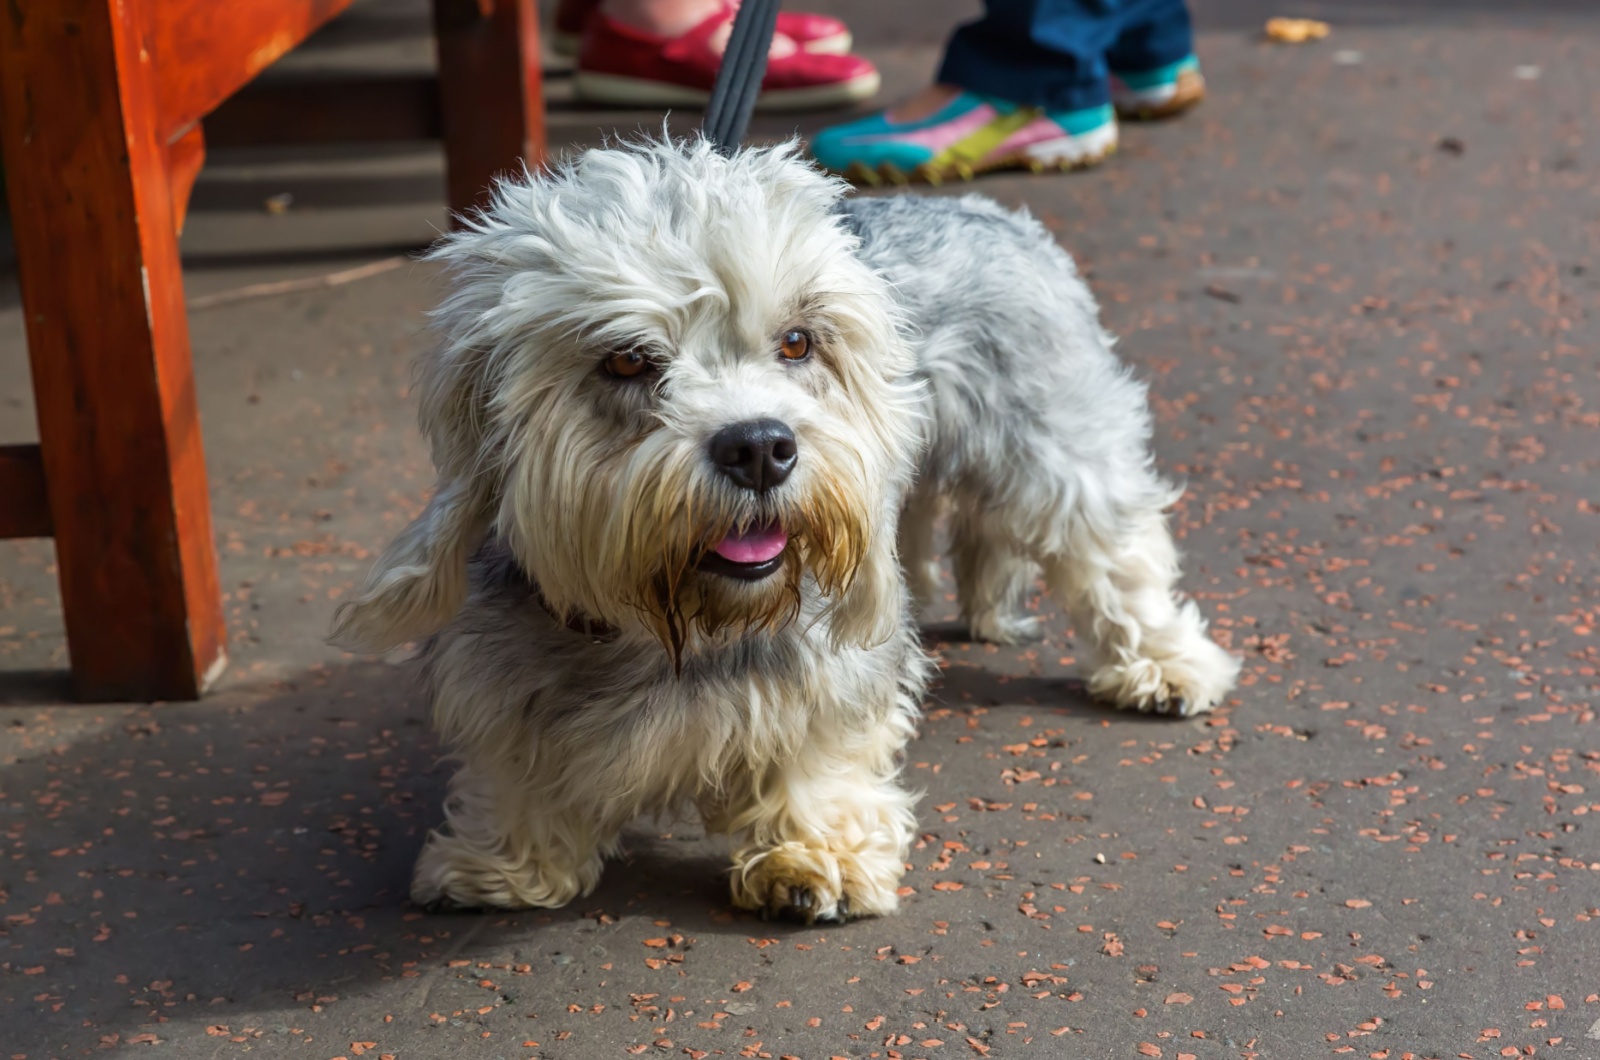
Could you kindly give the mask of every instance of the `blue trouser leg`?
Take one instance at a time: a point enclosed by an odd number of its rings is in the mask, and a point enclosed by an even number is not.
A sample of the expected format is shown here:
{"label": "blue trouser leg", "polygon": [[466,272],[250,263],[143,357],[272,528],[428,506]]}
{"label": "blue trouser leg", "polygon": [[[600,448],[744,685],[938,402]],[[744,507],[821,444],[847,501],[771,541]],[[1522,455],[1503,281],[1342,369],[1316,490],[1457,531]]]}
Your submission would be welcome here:
{"label": "blue trouser leg", "polygon": [[1144,5],[1140,17],[1126,20],[1120,35],[1107,52],[1108,63],[1114,73],[1141,73],[1177,63],[1193,54],[1193,29],[1189,11],[1184,0],[1164,0]]}
{"label": "blue trouser leg", "polygon": [[1132,71],[1149,70],[1187,57],[1192,47],[1190,19],[1184,0],[985,0],[985,16],[958,29],[950,40],[938,81],[1015,103],[1076,111],[1109,102],[1109,68]]}

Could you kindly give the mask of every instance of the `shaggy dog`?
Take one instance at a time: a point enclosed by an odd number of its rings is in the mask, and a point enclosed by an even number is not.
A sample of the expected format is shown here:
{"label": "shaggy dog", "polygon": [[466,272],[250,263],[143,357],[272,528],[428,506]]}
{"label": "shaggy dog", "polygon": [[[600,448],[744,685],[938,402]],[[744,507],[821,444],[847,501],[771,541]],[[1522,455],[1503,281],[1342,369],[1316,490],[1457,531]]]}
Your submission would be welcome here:
{"label": "shaggy dog", "polygon": [[421,421],[440,478],[430,503],[380,558],[363,591],[340,612],[337,640],[374,649],[423,638],[436,724],[461,761],[446,803],[447,826],[427,839],[411,891],[420,904],[558,906],[593,889],[624,825],[637,816],[697,807],[708,829],[733,836],[732,898],[739,907],[810,920],[892,912],[916,820],[898,772],[930,673],[912,609],[938,592],[934,521],[947,515],[962,611],[975,637],[1008,644],[1037,634],[1024,599],[1039,575],[1092,649],[1090,691],[1117,706],[1187,715],[1211,709],[1232,686],[1238,663],[1207,637],[1200,611],[1174,594],[1178,559],[1162,513],[1177,494],[1153,469],[1145,389],[1117,360],[1074,264],[1037,222],[978,197],[856,199],[785,146],[724,156],[703,141],[641,143],[588,152],[549,173],[498,185],[491,205],[432,251],[453,282],[437,317],[444,343],[420,366]]}

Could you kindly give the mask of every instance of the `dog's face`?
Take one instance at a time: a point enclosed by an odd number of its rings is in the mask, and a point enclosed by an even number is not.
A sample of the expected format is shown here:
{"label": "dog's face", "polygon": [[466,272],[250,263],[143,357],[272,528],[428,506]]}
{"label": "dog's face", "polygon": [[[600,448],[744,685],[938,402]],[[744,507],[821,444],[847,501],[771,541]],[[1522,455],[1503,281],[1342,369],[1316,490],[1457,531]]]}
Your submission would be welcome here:
{"label": "dog's face", "polygon": [[870,643],[889,637],[901,618],[902,594],[894,546],[897,507],[912,471],[918,435],[911,361],[886,284],[855,257],[855,241],[833,212],[841,189],[782,148],[722,157],[703,144],[646,144],[588,153],[553,175],[501,186],[488,213],[434,252],[450,268],[455,288],[438,313],[445,344],[422,368],[422,422],[441,476],[435,499],[380,560],[366,590],[340,617],[345,640],[389,644],[437,629],[462,602],[466,554],[490,527],[508,542],[554,611],[652,631],[678,657],[721,632],[770,629],[795,615],[806,592],[822,597],[837,642]]}

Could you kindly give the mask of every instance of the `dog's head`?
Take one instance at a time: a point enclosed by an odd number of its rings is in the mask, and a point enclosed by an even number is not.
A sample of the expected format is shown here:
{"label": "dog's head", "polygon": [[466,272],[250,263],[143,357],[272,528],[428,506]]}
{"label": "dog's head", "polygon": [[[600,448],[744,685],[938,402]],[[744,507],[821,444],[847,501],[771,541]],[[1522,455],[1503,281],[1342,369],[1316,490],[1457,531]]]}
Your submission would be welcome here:
{"label": "dog's head", "polygon": [[705,143],[650,142],[588,152],[553,172],[499,185],[489,208],[434,249],[452,277],[453,290],[436,314],[445,341],[421,366],[421,423],[440,476],[433,500],[379,560],[365,588],[339,615],[338,640],[377,648],[432,633],[464,602],[468,555],[491,529],[510,545],[554,612],[649,630],[677,657],[722,631],[753,632],[776,627],[796,615],[804,593],[816,593],[836,643],[875,644],[894,632],[904,605],[894,545],[896,511],[913,469],[918,433],[912,362],[886,282],[858,259],[855,238],[835,213],[842,186],[798,159],[793,145],[722,156]]}

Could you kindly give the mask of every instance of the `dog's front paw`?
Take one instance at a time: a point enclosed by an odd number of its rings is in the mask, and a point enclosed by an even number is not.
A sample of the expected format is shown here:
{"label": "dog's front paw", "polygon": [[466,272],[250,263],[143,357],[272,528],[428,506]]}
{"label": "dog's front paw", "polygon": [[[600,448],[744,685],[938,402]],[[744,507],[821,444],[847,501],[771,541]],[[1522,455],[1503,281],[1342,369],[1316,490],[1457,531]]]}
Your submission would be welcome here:
{"label": "dog's front paw", "polygon": [[894,886],[903,868],[898,862],[890,866],[879,866],[876,871],[857,855],[836,853],[793,841],[736,857],[732,881],[732,897],[736,906],[759,913],[763,918],[778,917],[810,924],[818,921],[839,922],[862,915],[879,915],[893,911],[897,903]]}
{"label": "dog's front paw", "polygon": [[848,898],[845,894],[832,899],[828,891],[814,887],[814,883],[789,883],[775,882],[770,887],[766,902],[755,910],[763,920],[777,918],[808,924],[819,922],[839,923],[849,919],[852,913]]}
{"label": "dog's front paw", "polygon": [[764,918],[776,916],[809,924],[818,921],[842,921],[852,914],[836,860],[824,851],[810,849],[799,843],[787,843],[755,855],[735,869],[732,885],[734,903],[741,908],[757,912]]}

